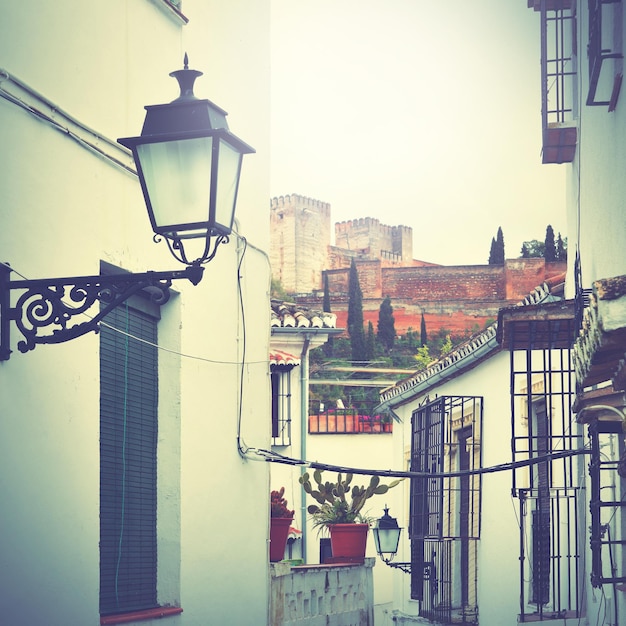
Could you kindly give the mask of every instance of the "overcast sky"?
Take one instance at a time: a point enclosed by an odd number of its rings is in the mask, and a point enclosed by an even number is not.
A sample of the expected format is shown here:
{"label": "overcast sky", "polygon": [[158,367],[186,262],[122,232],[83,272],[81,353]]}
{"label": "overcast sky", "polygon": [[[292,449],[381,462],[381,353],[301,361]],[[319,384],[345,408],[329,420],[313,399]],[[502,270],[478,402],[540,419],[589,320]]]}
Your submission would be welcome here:
{"label": "overcast sky", "polygon": [[523,240],[544,239],[547,223],[565,236],[564,166],[541,164],[541,131],[539,59],[539,17],[520,0],[272,0],[272,197],[294,193],[331,203],[332,222],[370,216],[390,225],[403,224],[414,228],[413,258],[449,265],[487,263],[491,239],[502,226],[507,259],[518,257]]}

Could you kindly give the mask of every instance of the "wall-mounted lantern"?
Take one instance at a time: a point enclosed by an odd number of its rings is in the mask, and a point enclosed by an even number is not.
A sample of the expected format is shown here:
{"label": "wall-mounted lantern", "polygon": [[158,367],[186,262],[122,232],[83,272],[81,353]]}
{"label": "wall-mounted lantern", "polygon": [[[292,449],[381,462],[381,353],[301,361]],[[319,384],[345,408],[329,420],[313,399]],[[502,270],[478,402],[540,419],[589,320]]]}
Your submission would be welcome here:
{"label": "wall-mounted lantern", "polygon": [[411,563],[397,563],[393,561],[397,553],[401,531],[402,530],[398,525],[397,519],[389,516],[389,509],[385,507],[383,516],[377,520],[377,524],[373,529],[373,534],[376,550],[378,555],[384,563],[391,567],[400,569],[406,573],[411,573]]}
{"label": "wall-mounted lantern", "polygon": [[[188,68],[188,60],[185,54],[184,68],[169,74],[178,80],[181,95],[169,104],[148,106],[141,137],[118,139],[119,143],[132,150],[155,239],[165,238],[174,257],[187,266],[184,270],[31,280],[10,280],[11,268],[9,264],[0,264],[0,362],[10,358],[10,322],[14,321],[24,338],[18,342],[18,350],[26,352],[43,343],[61,343],[98,329],[100,321],[113,309],[141,290],[150,289],[155,300],[164,303],[168,298],[172,280],[187,279],[196,286],[202,278],[204,265],[214,258],[218,246],[227,240],[232,228],[243,155],[255,151],[228,130],[225,111],[209,101],[196,98],[193,92],[194,80],[203,73]],[[88,310],[97,300],[103,304],[89,321],[67,326],[71,318]],[[15,306],[11,307],[10,297],[12,289],[22,291]],[[192,255],[185,246],[197,246],[198,255]],[[50,325],[53,329],[50,334],[38,334]]]}

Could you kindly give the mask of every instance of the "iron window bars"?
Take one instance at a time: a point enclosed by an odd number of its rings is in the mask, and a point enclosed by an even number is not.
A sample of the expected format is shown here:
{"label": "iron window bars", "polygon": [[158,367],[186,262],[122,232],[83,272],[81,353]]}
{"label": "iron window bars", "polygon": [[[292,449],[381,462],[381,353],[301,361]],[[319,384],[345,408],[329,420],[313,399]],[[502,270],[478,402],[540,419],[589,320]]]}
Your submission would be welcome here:
{"label": "iron window bars", "polygon": [[483,406],[482,398],[469,396],[442,396],[418,408],[412,415],[412,436],[411,471],[433,474],[432,478],[415,478],[411,480],[410,524],[409,531],[411,542],[411,597],[420,601],[420,615],[434,621],[446,623],[478,623],[477,586],[477,543],[480,537],[481,475],[466,475],[450,478],[436,476],[442,472],[479,469],[482,465],[481,445]]}

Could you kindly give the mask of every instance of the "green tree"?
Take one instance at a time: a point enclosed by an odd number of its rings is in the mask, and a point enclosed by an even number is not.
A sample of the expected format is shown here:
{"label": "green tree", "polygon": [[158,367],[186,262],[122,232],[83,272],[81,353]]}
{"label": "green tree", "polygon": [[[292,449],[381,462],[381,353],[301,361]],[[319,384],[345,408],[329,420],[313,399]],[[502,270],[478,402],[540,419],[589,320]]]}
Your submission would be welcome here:
{"label": "green tree", "polygon": [[288,298],[288,294],[283,287],[281,281],[276,278],[271,278],[271,298],[284,301]]}
{"label": "green tree", "polygon": [[420,337],[420,342],[421,346],[426,346],[428,341],[426,324],[423,312],[422,312],[421,316]]}
{"label": "green tree", "polygon": [[[323,307],[323,311],[331,313],[330,293],[329,289],[328,274],[324,271],[324,284]],[[323,347],[324,353],[328,358],[332,358],[334,350],[334,338],[330,335],[327,341]]]}
{"label": "green tree", "polygon": [[378,339],[387,352],[391,350],[393,347],[396,335],[395,326],[395,319],[393,313],[393,308],[391,303],[391,299],[387,296],[380,305],[379,312],[377,330]]}
{"label": "green tree", "polygon": [[376,352],[376,336],[374,332],[374,328],[372,322],[368,320],[368,328],[366,342],[366,355],[368,362],[374,359]]}
{"label": "green tree", "polygon": [[535,239],[536,240],[532,240],[524,242],[522,248],[521,253],[523,258],[529,258],[544,257],[545,243]]}
{"label": "green tree", "polygon": [[503,265],[505,261],[505,250],[504,243],[503,232],[501,227],[499,227],[497,232],[496,239],[492,238],[491,246],[490,251],[488,263],[490,265]]}
{"label": "green tree", "polygon": [[496,264],[495,257],[496,259],[496,241],[494,237],[492,237],[488,262],[489,265],[493,265]]}
{"label": "green tree", "polygon": [[544,246],[544,257],[547,262],[552,262],[556,260],[556,252],[554,232],[552,226],[548,225],[546,229],[545,241]]}
{"label": "green tree", "polygon": [[348,287],[349,293],[347,325],[351,344],[352,361],[363,361],[367,360],[365,334],[363,324],[362,293],[359,282],[358,273],[354,259],[352,259],[349,275],[349,283]]}
{"label": "green tree", "polygon": [[556,244],[556,260],[561,261],[567,261],[567,238],[563,239],[559,231]]}
{"label": "green tree", "polygon": [[434,360],[429,353],[429,349],[427,345],[419,347],[417,353],[414,357],[415,361],[417,361],[419,370],[424,369]]}

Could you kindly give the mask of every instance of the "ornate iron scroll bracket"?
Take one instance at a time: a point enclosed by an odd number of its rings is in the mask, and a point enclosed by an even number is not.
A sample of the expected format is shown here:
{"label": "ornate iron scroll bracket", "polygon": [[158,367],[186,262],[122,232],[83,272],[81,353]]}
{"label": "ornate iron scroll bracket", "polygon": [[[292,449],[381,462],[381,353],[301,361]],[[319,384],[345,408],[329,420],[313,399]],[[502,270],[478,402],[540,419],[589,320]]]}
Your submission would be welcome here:
{"label": "ornate iron scroll bracket", "polygon": [[[170,297],[169,291],[173,280],[186,279],[196,286],[202,278],[204,268],[199,265],[191,265],[180,271],[133,273],[33,280],[10,280],[11,267],[0,263],[0,361],[8,360],[11,354],[10,341],[10,322],[14,321],[23,338],[18,343],[18,349],[23,353],[32,350],[39,344],[62,343],[91,332],[98,332],[100,321],[111,311],[142,290],[146,290],[155,303],[164,304]],[[72,325],[68,324],[74,317],[87,312],[98,300],[103,306],[87,320]],[[11,307],[11,290],[21,290],[15,306]],[[51,328],[52,332],[40,333]]]}

